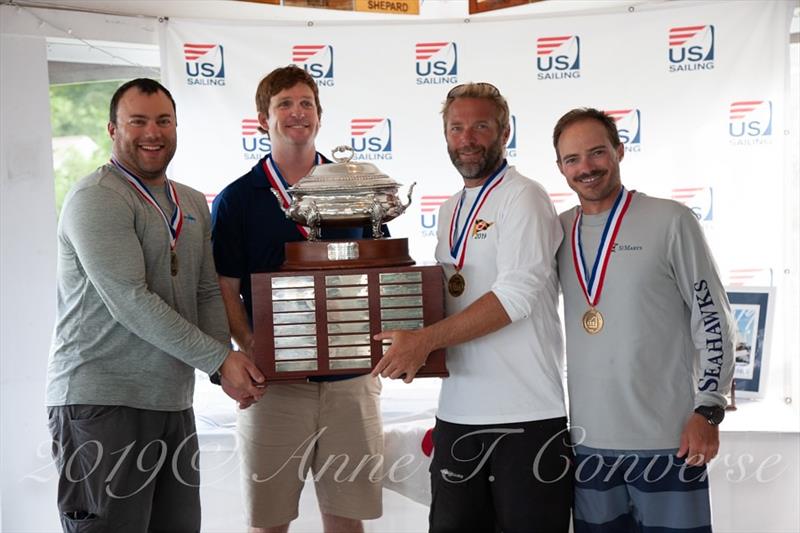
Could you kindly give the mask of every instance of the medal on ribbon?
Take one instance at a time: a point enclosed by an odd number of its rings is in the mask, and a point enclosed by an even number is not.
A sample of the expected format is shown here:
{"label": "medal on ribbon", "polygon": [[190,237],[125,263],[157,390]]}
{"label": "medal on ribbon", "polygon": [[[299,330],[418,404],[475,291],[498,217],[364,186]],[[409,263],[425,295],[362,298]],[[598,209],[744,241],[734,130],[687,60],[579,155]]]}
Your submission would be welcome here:
{"label": "medal on ribbon", "polygon": [[[273,159],[272,154],[268,154],[262,162],[262,166],[268,181],[271,186],[279,195],[284,209],[288,209],[291,204],[292,197],[288,190],[290,186],[283,177]],[[318,152],[315,154],[315,165],[319,165],[325,163],[331,163]],[[304,238],[308,238],[309,232],[308,228],[299,224],[295,224]]]}
{"label": "medal on ribbon", "polygon": [[466,281],[461,272],[465,261],[467,244],[468,239],[466,237],[469,228],[473,226],[480,210],[488,197],[502,181],[508,168],[508,162],[504,160],[498,169],[485,181],[473,202],[465,218],[464,225],[459,229],[458,225],[465,200],[466,189],[462,189],[459,203],[452,216],[450,225],[449,236],[450,253],[456,272],[448,279],[448,291],[452,297],[457,297],[463,294],[466,286]]}
{"label": "medal on ribbon", "polygon": [[590,309],[582,315],[582,324],[585,331],[590,334],[595,334],[601,331],[604,325],[604,317],[596,307],[601,295],[613,245],[622,222],[633,197],[633,192],[622,188],[610,212],[602,233],[594,263],[590,272],[586,268],[581,239],[581,222],[583,214],[579,206],[572,228],[572,248],[574,265],[578,280]]}
{"label": "medal on ribbon", "polygon": [[146,201],[152,205],[162,217],[167,227],[170,239],[169,243],[170,249],[170,271],[172,276],[176,276],[178,272],[178,258],[176,252],[176,247],[177,241],[182,229],[183,219],[182,210],[180,206],[178,196],[173,183],[167,178],[165,182],[165,188],[170,201],[175,207],[171,217],[168,217],[149,190],[139,178],[129,171],[116,160],[112,157],[111,162],[123,175],[128,182],[143,198]]}

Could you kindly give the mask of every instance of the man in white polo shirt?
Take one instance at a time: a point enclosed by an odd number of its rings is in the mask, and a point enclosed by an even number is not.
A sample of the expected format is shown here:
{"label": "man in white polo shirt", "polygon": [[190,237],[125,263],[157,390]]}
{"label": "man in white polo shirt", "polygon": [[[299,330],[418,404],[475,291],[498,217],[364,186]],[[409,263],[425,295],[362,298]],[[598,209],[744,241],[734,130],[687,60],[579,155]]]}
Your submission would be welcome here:
{"label": "man in white polo shirt", "polygon": [[558,294],[555,256],[563,235],[548,193],[537,183],[519,174],[504,158],[504,148],[510,132],[508,104],[497,88],[484,82],[455,86],[448,94],[442,111],[449,156],[464,180],[464,188],[443,204],[440,210],[436,256],[447,276],[446,319],[420,330],[384,332],[375,338],[392,340],[392,345],[373,373],[410,382],[431,351],[448,346],[447,363],[451,376],[443,381],[434,436],[435,449],[431,467],[432,497],[430,524],[431,532],[468,531],[541,532],[568,531],[572,486],[562,378],[562,337],[557,311]]}

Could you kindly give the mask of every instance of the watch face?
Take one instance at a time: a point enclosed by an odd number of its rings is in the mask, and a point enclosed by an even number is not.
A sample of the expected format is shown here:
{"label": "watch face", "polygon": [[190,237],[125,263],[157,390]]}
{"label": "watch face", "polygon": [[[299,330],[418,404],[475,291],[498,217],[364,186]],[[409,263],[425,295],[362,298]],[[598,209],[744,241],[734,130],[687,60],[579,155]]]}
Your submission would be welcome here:
{"label": "watch face", "polygon": [[707,419],[710,424],[714,425],[718,425],[723,421],[725,414],[724,408],[717,406],[701,406],[697,408],[694,411]]}

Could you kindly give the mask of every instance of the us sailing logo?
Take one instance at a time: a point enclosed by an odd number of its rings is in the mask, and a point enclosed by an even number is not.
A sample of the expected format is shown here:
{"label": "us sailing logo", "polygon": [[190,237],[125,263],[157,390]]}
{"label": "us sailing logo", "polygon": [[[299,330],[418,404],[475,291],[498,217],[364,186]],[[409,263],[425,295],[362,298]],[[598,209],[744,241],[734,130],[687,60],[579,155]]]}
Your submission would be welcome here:
{"label": "us sailing logo", "polygon": [[421,232],[424,237],[435,237],[437,228],[439,207],[450,197],[447,195],[422,195],[420,202],[420,218]]}
{"label": "us sailing logo", "polygon": [[185,43],[184,48],[185,66],[187,77],[187,85],[225,86],[225,75],[224,52],[223,46],[219,44]]}
{"label": "us sailing logo", "polygon": [[553,192],[549,193],[550,198],[554,205],[556,211],[560,212],[574,205],[575,201],[575,196],[574,192],[570,191],[571,192]]}
{"label": "us sailing logo", "polygon": [[294,45],[292,48],[292,62],[306,71],[314,79],[318,86],[325,86],[330,87],[334,86],[334,51],[332,45]]}
{"label": "us sailing logo", "polygon": [[772,117],[773,113],[772,102],[768,100],[744,100],[731,103],[729,115],[729,129],[730,143],[738,145],[769,144],[772,132]]}
{"label": "us sailing logo", "polygon": [[633,108],[628,109],[612,110],[606,110],[605,113],[613,118],[616,124],[620,140],[623,144],[626,152],[641,152],[641,113],[639,109]]}
{"label": "us sailing logo", "polygon": [[417,85],[436,84],[456,84],[458,80],[458,52],[456,42],[428,42],[416,43],[415,52],[416,61],[415,65],[417,77],[416,81]]}
{"label": "us sailing logo", "polygon": [[271,144],[269,139],[265,134],[261,134],[258,129],[259,124],[257,119],[253,118],[243,118],[241,122],[241,139],[244,159],[248,160],[259,159],[271,151]]}
{"label": "us sailing logo", "polygon": [[771,287],[774,281],[772,269],[768,268],[739,268],[729,270],[728,275],[728,280],[726,285],[735,286],[764,286]]}
{"label": "us sailing logo", "polygon": [[669,72],[704,70],[712,70],[714,66],[715,46],[715,30],[713,25],[696,25],[669,28],[668,45]]}
{"label": "us sailing logo", "polygon": [[515,158],[517,155],[517,134],[516,119],[515,115],[511,115],[509,121],[510,127],[510,131],[509,138],[506,144],[506,156],[509,158]]}
{"label": "us sailing logo", "polygon": [[392,127],[390,118],[355,118],[351,120],[351,145],[355,152],[353,158],[357,160],[392,160]]}
{"label": "us sailing logo", "polygon": [[537,38],[536,55],[536,62],[538,73],[536,78],[540,80],[553,79],[559,79],[580,78],[580,38],[576,35],[544,37]]}
{"label": "us sailing logo", "polygon": [[713,219],[713,187],[708,187],[699,187],[673,188],[671,198],[687,206],[693,213],[699,222],[711,222]]}

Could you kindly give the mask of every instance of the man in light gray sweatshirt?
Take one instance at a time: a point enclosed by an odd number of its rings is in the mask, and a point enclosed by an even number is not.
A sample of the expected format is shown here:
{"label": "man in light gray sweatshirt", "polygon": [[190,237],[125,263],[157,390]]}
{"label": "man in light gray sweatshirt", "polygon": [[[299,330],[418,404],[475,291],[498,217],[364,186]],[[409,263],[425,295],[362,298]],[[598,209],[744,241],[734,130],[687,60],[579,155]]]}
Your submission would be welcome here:
{"label": "man in light gray sweatshirt", "polygon": [[620,163],[625,153],[613,119],[599,110],[581,108],[565,113],[554,129],[553,139],[559,169],[580,199],[580,205],[559,215],[565,236],[558,253],[559,276],[564,297],[571,436],[576,445],[574,531],[595,533],[627,531],[711,532],[711,522],[706,465],[718,452],[719,431],[733,374],[734,332],[728,300],[701,227],[691,210],[679,203],[628,190],[621,184]]}
{"label": "man in light gray sweatshirt", "polygon": [[144,531],[198,532],[200,528],[198,449],[192,405],[195,369],[220,374],[234,389],[258,399],[263,393],[263,376],[245,354],[229,350],[228,325],[218,286],[210,245],[210,218],[204,194],[166,178],[166,169],[176,150],[175,103],[167,89],[151,79],[135,79],[121,86],[111,100],[108,130],[113,142],[111,161],[77,183],[66,197],[58,229],[57,318],[49,362],[46,399],[55,460],[59,474],[58,505],[63,531],[139,532]]}

